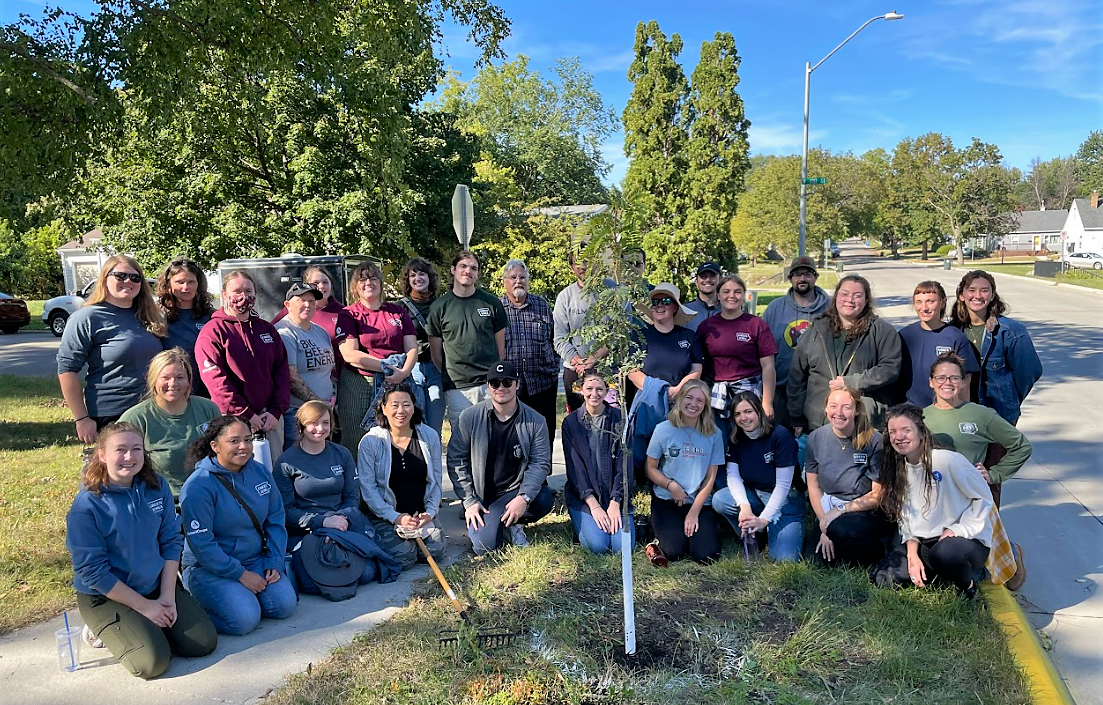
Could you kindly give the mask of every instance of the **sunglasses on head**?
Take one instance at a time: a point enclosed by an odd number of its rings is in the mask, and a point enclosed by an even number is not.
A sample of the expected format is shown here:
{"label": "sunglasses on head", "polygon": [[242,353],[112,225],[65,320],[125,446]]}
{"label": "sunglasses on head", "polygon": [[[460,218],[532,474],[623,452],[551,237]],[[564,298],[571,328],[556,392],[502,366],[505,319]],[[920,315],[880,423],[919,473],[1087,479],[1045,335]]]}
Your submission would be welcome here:
{"label": "sunglasses on head", "polygon": [[495,389],[504,388],[508,389],[513,386],[516,380],[510,379],[495,379],[488,382],[489,386]]}
{"label": "sunglasses on head", "polygon": [[140,283],[143,278],[141,274],[113,271],[108,274],[116,279],[115,280],[121,283],[128,280],[133,283]]}
{"label": "sunglasses on head", "polygon": [[662,297],[656,297],[651,299],[651,307],[653,308],[657,306],[668,306],[673,305],[676,301],[671,297],[666,296]]}

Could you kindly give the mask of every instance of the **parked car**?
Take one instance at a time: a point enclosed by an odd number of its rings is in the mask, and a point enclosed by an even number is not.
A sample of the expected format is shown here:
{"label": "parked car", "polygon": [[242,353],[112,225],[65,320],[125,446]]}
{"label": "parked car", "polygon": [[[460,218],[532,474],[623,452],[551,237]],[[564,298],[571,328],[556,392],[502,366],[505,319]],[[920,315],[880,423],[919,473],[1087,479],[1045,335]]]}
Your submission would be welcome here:
{"label": "parked car", "polygon": [[78,294],[68,294],[51,298],[44,302],[42,317],[43,322],[56,337],[62,336],[68,317],[82,306],[94,287],[95,279],[86,285]]}
{"label": "parked car", "polygon": [[0,292],[0,329],[6,334],[14,334],[22,327],[27,326],[30,321],[29,308],[24,300],[5,293]]}
{"label": "parked car", "polygon": [[838,243],[830,240],[829,245],[830,256],[833,258],[837,258],[841,256],[841,251],[840,247]]}
{"label": "parked car", "polygon": [[[980,248],[973,248],[969,246],[965,246],[962,248],[963,252],[963,258],[974,259],[987,257],[989,253],[985,250]],[[955,248],[950,250],[947,255],[949,258],[956,258],[959,251]]]}
{"label": "parked car", "polygon": [[1067,268],[1081,268],[1098,270],[1103,269],[1103,255],[1093,252],[1075,252],[1067,255],[1065,262]]}

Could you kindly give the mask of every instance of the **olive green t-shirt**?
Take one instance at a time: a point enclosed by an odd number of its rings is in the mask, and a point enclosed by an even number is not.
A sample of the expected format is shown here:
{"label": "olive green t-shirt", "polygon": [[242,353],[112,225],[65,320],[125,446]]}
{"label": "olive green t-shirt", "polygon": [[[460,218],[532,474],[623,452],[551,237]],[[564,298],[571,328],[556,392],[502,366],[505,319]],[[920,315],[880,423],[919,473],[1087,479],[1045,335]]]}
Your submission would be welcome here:
{"label": "olive green t-shirt", "polygon": [[494,337],[497,332],[505,329],[508,324],[507,314],[500,300],[483,289],[477,289],[470,297],[458,297],[451,291],[434,301],[426,321],[428,335],[441,338],[443,347],[443,385],[445,390],[471,388],[485,383],[488,369],[500,359]]}
{"label": "olive green t-shirt", "polygon": [[980,324],[967,326],[964,331],[966,337],[976,350],[978,354],[980,353],[984,335],[986,330],[986,325],[983,323]]}
{"label": "olive green t-shirt", "polygon": [[939,409],[932,405],[923,409],[924,421],[940,447],[958,452],[974,465],[984,461],[988,447],[992,443],[996,443],[1008,449],[1006,455],[988,471],[993,482],[1002,482],[1014,475],[1031,456],[1032,447],[1023,434],[1005,420],[993,409],[969,401],[956,408],[950,409]]}
{"label": "olive green t-shirt", "polygon": [[200,437],[210,422],[222,415],[212,400],[196,396],[190,396],[185,412],[180,415],[171,415],[163,410],[152,400],[143,401],[127,410],[119,420],[133,424],[141,429],[144,435],[145,449],[151,460],[154,470],[168,481],[174,496],[179,496],[180,489],[190,472],[185,470],[185,457],[188,446]]}

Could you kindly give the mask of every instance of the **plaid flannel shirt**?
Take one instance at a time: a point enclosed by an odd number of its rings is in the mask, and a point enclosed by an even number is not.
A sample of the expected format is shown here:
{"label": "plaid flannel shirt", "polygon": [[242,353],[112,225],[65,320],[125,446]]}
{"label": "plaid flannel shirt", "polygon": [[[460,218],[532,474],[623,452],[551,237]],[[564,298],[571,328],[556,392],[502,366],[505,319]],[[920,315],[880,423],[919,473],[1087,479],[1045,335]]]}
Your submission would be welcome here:
{"label": "plaid flannel shirt", "polygon": [[553,321],[551,308],[542,296],[528,294],[523,305],[517,306],[506,296],[500,297],[510,323],[505,330],[506,360],[514,364],[519,374],[521,386],[520,391],[525,394],[533,394],[546,390],[557,383],[560,366],[560,359],[553,346]]}

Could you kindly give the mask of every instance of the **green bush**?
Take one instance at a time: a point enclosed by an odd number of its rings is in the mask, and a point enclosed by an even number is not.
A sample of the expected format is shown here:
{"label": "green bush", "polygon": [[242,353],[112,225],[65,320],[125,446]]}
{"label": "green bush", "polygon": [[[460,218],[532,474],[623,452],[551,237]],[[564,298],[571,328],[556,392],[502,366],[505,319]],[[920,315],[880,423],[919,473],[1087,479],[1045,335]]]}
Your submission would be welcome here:
{"label": "green bush", "polygon": [[941,246],[936,250],[935,254],[938,256],[947,256],[954,247],[950,244],[946,244]]}

